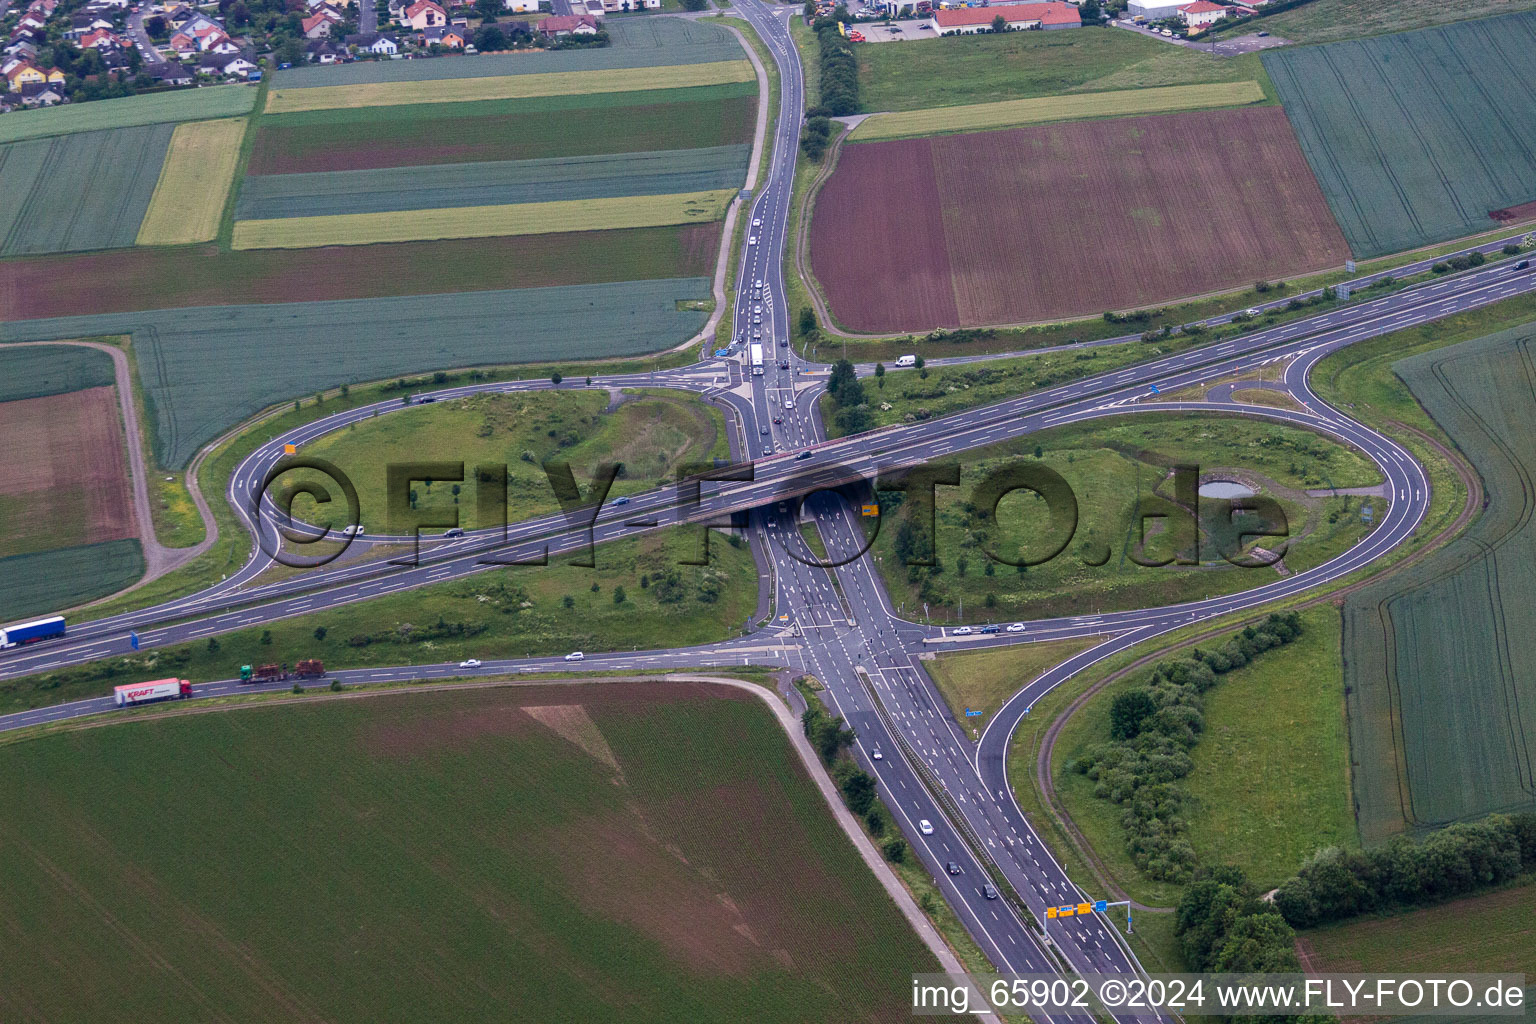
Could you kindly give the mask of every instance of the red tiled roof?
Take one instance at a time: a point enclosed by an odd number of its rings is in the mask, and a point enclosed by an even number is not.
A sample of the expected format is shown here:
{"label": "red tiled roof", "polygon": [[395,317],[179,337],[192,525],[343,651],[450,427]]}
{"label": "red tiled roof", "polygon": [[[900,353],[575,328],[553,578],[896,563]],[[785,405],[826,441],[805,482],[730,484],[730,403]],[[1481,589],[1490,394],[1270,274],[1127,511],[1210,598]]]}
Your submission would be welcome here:
{"label": "red tiled roof", "polygon": [[934,15],[935,22],[942,27],[957,27],[977,25],[990,25],[999,14],[1009,23],[1038,21],[1043,25],[1082,24],[1078,8],[1066,2],[1046,2],[1042,3],[1008,4],[987,8],[969,8],[937,11]]}
{"label": "red tiled roof", "polygon": [[1190,3],[1179,8],[1180,11],[1193,14],[1208,13],[1219,11],[1225,11],[1226,7],[1220,4],[1214,3],[1209,0],[1195,0],[1195,2]]}

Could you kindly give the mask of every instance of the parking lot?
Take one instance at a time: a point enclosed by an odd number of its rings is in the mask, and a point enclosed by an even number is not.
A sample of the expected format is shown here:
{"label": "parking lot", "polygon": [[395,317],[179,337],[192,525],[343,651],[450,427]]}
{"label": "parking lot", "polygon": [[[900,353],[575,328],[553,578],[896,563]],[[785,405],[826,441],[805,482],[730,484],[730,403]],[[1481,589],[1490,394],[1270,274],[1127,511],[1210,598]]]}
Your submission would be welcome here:
{"label": "parking lot", "polygon": [[932,29],[928,18],[890,22],[870,22],[851,25],[850,29],[862,32],[867,42],[899,42],[905,40],[934,38],[936,34]]}
{"label": "parking lot", "polygon": [[1112,26],[1137,33],[1164,42],[1222,56],[1232,56],[1287,45],[1290,40],[1268,34],[1260,35],[1256,32],[1226,40],[1206,42],[1199,38],[1187,39],[1177,36],[1164,36],[1159,31],[1136,24],[1128,20],[1111,21]]}

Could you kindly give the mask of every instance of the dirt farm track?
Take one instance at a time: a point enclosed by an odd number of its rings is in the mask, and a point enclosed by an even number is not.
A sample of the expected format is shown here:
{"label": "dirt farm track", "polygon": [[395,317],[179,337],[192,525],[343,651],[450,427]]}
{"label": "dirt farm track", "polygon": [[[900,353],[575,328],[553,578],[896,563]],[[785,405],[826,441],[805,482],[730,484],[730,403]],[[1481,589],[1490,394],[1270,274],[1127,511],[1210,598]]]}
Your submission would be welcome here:
{"label": "dirt farm track", "polygon": [[840,325],[854,331],[881,332],[1033,321],[1133,307],[1342,264],[1349,252],[1281,108],[1264,107],[1094,121],[843,146],[836,171],[817,196],[811,232],[811,263]]}

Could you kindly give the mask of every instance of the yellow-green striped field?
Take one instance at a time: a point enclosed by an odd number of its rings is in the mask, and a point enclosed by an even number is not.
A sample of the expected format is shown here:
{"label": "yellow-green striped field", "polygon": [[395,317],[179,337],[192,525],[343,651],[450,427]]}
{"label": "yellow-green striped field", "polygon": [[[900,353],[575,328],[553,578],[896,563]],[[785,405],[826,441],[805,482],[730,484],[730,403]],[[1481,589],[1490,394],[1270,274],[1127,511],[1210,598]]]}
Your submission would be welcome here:
{"label": "yellow-green striped field", "polygon": [[188,123],[177,126],[172,136],[154,193],[138,232],[136,245],[165,245],[210,241],[216,237],[222,213],[232,185],[246,122],[244,117]]}
{"label": "yellow-green striped field", "polygon": [[721,219],[736,189],[720,189],[700,192],[437,209],[408,212],[369,213],[238,221],[234,226],[233,245],[234,249],[301,248],[335,245],[362,245],[388,242],[576,232],[708,222]]}
{"label": "yellow-green striped field", "polygon": [[497,100],[707,86],[755,80],[755,73],[746,59],[703,63],[633,68],[527,74],[490,77],[368,83],[293,89],[274,89],[268,96],[265,110],[269,113],[290,113],[315,110],[448,102]]}
{"label": "yellow-green striped field", "polygon": [[1032,98],[873,115],[859,124],[850,135],[853,141],[887,140],[945,133],[980,131],[1052,122],[1114,116],[1127,116],[1208,108],[1240,106],[1264,101],[1263,89],[1257,81],[1240,82],[1187,85]]}

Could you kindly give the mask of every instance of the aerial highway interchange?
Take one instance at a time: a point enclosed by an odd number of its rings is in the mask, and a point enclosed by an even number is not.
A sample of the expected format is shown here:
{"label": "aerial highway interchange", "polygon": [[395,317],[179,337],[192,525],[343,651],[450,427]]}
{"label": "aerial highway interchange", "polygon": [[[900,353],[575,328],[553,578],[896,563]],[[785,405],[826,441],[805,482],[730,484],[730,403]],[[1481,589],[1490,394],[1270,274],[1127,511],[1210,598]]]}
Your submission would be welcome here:
{"label": "aerial highway interchange", "polygon": [[[226,498],[258,539],[249,562],[214,587],[166,603],[72,625],[64,641],[0,653],[0,679],[76,665],[126,651],[130,630],[145,649],[172,645],[490,570],[499,564],[562,554],[645,530],[742,518],[772,571],[774,616],[740,637],[684,650],[586,651],[583,669],[607,674],[752,665],[794,669],[823,683],[829,705],[854,728],[859,761],[876,779],[908,838],[970,934],[1000,972],[1136,973],[1141,967],[1103,914],[1052,927],[1050,948],[1038,928],[1047,907],[1093,897],[1057,863],[1013,798],[1006,764],[1009,738],[1042,695],[1094,662],[1191,623],[1257,610],[1365,569],[1402,546],[1422,523],[1430,498],[1426,472],[1405,448],[1319,399],[1307,377],[1322,359],[1346,345],[1536,290],[1536,274],[1496,264],[949,416],[828,441],[815,405],[824,392],[827,367],[809,362],[792,346],[784,268],[798,132],[806,106],[799,56],[786,27],[790,9],[737,0],[734,8],[757,31],[777,66],[781,88],[766,174],[743,214],[746,243],[736,266],[732,333],[745,357],[753,331],[760,330],[766,355],[762,374],[732,357],[652,373],[593,375],[591,388],[658,387],[690,391],[726,409],[736,466],[750,467],[750,479],[705,480],[693,505],[680,487],[658,487],[624,504],[582,508],[450,538],[424,537],[416,559],[344,561],[271,582],[260,581],[281,546],[282,517],[260,489],[294,448],[373,416],[413,415],[422,402],[472,394],[589,386],[577,381],[486,382],[420,392],[411,405],[394,401],[349,409],[282,433],[253,452],[232,475]],[[1390,494],[1381,520],[1362,542],[1324,564],[1227,596],[1157,608],[1028,621],[1019,632],[964,636],[896,614],[869,557],[859,510],[841,493],[886,475],[1052,427],[1130,414],[1220,413],[1259,417],[1325,434],[1363,452],[1380,469]],[[1089,636],[1096,644],[1034,679],[1003,706],[975,742],[953,721],[919,657],[926,652],[980,648]],[[1304,412],[1225,401],[1167,402],[1158,393],[1238,375],[1283,362],[1281,386]],[[489,660],[473,670],[449,664],[331,671],[342,685],[565,671],[560,657]],[[0,716],[0,731],[108,712],[113,702],[105,697]],[[798,535],[799,516],[777,514],[778,503],[803,499],[833,565],[816,564]],[[194,696],[210,697],[277,687],[226,680],[196,685]],[[416,539],[370,528],[354,545],[399,547]],[[1005,883],[1004,899],[989,898],[983,886],[995,879]],[[931,359],[936,364],[994,357]]]}

